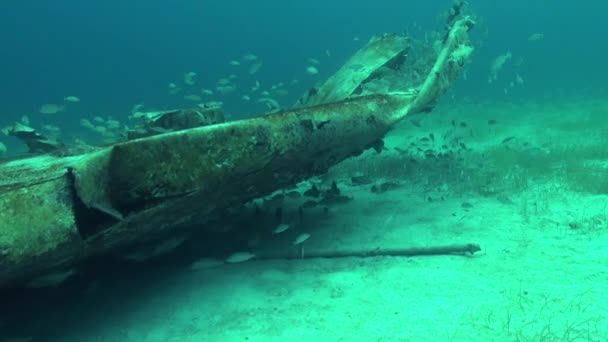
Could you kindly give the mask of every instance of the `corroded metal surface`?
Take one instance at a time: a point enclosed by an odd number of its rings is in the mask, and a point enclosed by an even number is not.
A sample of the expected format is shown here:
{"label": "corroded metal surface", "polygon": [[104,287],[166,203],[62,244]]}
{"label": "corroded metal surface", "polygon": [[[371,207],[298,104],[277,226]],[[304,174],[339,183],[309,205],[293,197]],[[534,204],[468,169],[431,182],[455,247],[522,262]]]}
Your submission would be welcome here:
{"label": "corroded metal surface", "polygon": [[394,34],[386,34],[371,39],[368,44],[359,50],[332,76],[320,87],[313,92],[308,98],[301,100],[301,103],[305,105],[314,105],[342,100],[354,94],[357,89],[376,72],[385,65],[393,64],[398,65],[405,59],[409,44],[409,40],[406,36]]}
{"label": "corroded metal surface", "polygon": [[[459,74],[470,53],[467,32],[472,25],[470,18],[461,18],[453,23],[434,66],[420,88],[410,92],[392,92],[351,97],[357,86],[339,87],[333,77],[321,89],[328,102],[248,119],[167,133],[121,143],[78,156],[64,157],[42,156],[0,163],[0,285],[9,284],[85,257],[125,247],[135,242],[169,236],[186,226],[202,222],[219,209],[228,208],[325,172],[331,166],[374,145],[397,123],[409,114],[428,109]],[[374,69],[383,66],[402,51],[398,48],[377,53],[379,39],[369,45],[376,53],[358,52],[359,58],[366,55],[371,59],[365,73],[349,78],[355,82],[366,82]],[[358,63],[366,63],[365,59],[357,59]]]}

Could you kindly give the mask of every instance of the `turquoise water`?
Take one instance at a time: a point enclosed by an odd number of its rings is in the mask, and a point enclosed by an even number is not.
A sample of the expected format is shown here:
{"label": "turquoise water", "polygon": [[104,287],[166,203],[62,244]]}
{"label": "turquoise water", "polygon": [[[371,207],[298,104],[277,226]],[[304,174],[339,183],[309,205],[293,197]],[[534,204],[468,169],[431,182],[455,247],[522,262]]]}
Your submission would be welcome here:
{"label": "turquoise water", "polygon": [[[385,138],[386,153],[367,153],[337,165],[327,175],[304,182],[294,189],[303,197],[266,198],[261,213],[238,212],[214,233],[200,232],[185,240],[171,240],[157,258],[135,254],[120,258],[90,260],[64,283],[41,289],[11,289],[0,294],[0,341],[535,341],[608,341],[608,284],[606,280],[608,213],[607,151],[608,117],[605,16],[608,6],[605,1],[469,1],[477,23],[472,35],[475,51],[469,66],[431,114],[407,120]],[[111,118],[128,125],[132,107],[140,103],[146,111],[191,107],[202,101],[223,101],[225,111],[232,119],[253,117],[268,109],[257,101],[260,92],[282,82],[287,93],[274,97],[287,109],[306,91],[331,75],[374,34],[406,31],[422,41],[432,30],[443,30],[448,1],[251,1],[237,0],[215,1],[4,1],[0,6],[0,74],[2,78],[0,128],[27,117],[32,127],[57,126],[68,143],[77,138],[95,145],[101,138],[81,125],[81,119]],[[402,258],[328,258],[255,260],[227,265],[222,260],[243,248],[259,254],[280,249],[303,254],[454,244],[478,242],[483,250],[473,257],[449,256]],[[293,221],[312,184],[328,191],[334,180],[351,202],[310,209],[284,232],[276,233],[278,211]],[[453,160],[421,159],[411,150],[432,134],[438,145],[456,136],[462,144]],[[63,104],[67,95],[81,99],[57,114],[39,114],[42,104]],[[26,149],[18,140],[0,134],[9,156],[23,155]],[[234,73],[235,92],[218,95],[216,82]],[[252,63],[242,57],[254,53],[262,66],[254,75],[249,73]],[[511,57],[493,74],[492,63],[508,53]],[[292,244],[304,234],[310,236],[304,251]],[[311,58],[318,60],[318,75],[305,72]],[[196,72],[195,85],[184,84],[185,73]],[[370,183],[356,184],[352,177],[370,178]],[[183,98],[191,93],[202,97],[199,102]],[[170,82],[182,90],[172,95]],[[214,95],[205,95],[200,89],[213,89]],[[392,188],[383,193],[376,191],[382,185]],[[261,85],[257,93],[250,89],[258,81]]]}
{"label": "turquoise water", "polygon": [[[265,64],[257,77],[264,84],[301,79],[300,85],[293,90],[293,98],[308,88],[312,80],[304,72],[307,57],[316,57],[322,61],[321,76],[327,76],[362,44],[352,41],[356,35],[364,41],[377,32],[397,32],[407,29],[416,34],[414,23],[425,31],[441,28],[442,22],[436,18],[449,5],[448,1],[413,2],[390,0],[375,2],[338,0],[329,2],[317,0],[303,1],[182,1],[177,5],[167,1],[153,0],[87,2],[66,0],[58,2],[4,2],[0,12],[0,38],[3,43],[0,71],[3,81],[1,122],[15,120],[26,114],[36,114],[40,105],[59,101],[66,95],[77,95],[83,100],[75,114],[54,120],[73,120],[72,115],[85,116],[95,112],[118,116],[129,111],[134,104],[143,102],[152,107],[181,106],[180,98],[168,96],[167,83],[179,81],[185,72],[199,72],[199,84],[207,87],[219,78],[238,71],[228,65],[229,61],[250,52],[260,55]],[[491,60],[498,55],[510,50],[514,57],[500,82],[508,83],[515,70],[525,77],[526,89],[516,92],[517,96],[537,94],[556,87],[571,88],[602,86],[605,54],[603,15],[608,5],[601,1],[586,1],[583,7],[563,0],[550,5],[539,1],[473,1],[472,6],[481,20],[475,34],[481,42],[469,72],[470,82],[460,85],[469,96],[502,96],[502,87],[488,88],[485,82]],[[241,96],[234,96],[227,106],[234,114],[259,112],[237,101]],[[532,33],[543,33],[545,38],[532,44],[527,39]],[[331,58],[325,56],[325,50],[331,50]],[[522,58],[521,66],[514,65]],[[245,76],[243,82],[252,83]]]}

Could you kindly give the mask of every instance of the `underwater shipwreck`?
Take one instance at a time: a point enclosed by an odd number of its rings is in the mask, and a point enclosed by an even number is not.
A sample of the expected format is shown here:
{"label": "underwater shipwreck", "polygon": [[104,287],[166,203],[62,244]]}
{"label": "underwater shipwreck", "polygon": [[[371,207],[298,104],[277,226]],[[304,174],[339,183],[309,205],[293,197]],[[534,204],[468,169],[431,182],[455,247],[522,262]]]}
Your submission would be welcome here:
{"label": "underwater shipwreck", "polygon": [[[130,135],[128,141],[81,151],[50,141],[33,130],[15,125],[10,133],[24,141],[36,154],[0,162],[0,287],[17,286],[47,274],[67,272],[76,264],[90,257],[127,251],[134,246],[165,241],[194,229],[205,229],[207,223],[219,213],[325,173],[332,166],[367,149],[382,151],[384,135],[409,115],[430,112],[439,98],[461,74],[473,51],[468,35],[475,21],[455,6],[447,19],[446,31],[435,47],[416,41],[404,34],[385,34],[373,38],[350,58],[338,71],[320,86],[312,89],[292,108],[237,121],[224,121],[221,113],[214,109],[180,110],[152,114],[145,118],[146,126]],[[404,255],[479,251],[478,245],[470,244],[448,248],[394,251]]]}

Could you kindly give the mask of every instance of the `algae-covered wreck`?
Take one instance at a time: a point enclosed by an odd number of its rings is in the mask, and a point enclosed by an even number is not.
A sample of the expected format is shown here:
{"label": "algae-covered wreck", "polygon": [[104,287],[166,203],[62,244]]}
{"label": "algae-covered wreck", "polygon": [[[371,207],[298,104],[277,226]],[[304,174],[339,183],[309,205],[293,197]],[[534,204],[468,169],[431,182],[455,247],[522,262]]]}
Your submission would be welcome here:
{"label": "algae-covered wreck", "polygon": [[414,42],[406,35],[388,34],[374,38],[348,60],[340,70],[320,87],[312,90],[298,102],[296,108],[245,120],[220,123],[144,137],[78,154],[63,155],[47,154],[7,161],[0,164],[0,287],[21,282],[50,270],[64,267],[78,260],[125,247],[142,240],[167,237],[206,219],[217,210],[237,205],[325,172],[329,167],[368,148],[379,147],[383,136],[407,115],[430,110],[437,99],[460,74],[472,51],[468,33],[474,23],[471,18],[460,14],[457,7],[448,18],[448,28],[437,49],[429,48],[411,52]]}

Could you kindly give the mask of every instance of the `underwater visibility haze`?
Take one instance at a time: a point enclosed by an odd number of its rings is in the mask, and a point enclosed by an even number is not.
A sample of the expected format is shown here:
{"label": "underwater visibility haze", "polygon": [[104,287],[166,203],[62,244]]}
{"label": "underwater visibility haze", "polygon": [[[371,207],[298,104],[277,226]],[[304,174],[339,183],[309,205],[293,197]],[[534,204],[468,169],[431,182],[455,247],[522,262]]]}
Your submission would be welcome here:
{"label": "underwater visibility haze", "polygon": [[0,4],[0,73],[3,77],[0,122],[0,341],[608,341],[608,115],[606,2],[441,0],[226,1],[62,1],[6,1]]}

